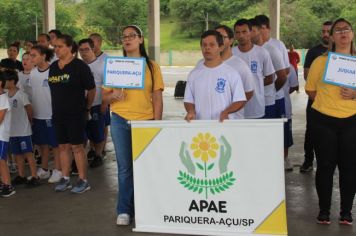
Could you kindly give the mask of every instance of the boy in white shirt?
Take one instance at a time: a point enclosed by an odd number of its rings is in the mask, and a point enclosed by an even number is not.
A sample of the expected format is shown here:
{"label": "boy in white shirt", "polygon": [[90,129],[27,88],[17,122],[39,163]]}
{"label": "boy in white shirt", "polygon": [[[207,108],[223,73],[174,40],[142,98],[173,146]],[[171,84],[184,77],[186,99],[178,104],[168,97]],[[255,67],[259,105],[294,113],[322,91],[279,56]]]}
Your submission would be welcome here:
{"label": "boy in white shirt", "polygon": [[[91,142],[91,146],[95,149],[88,152],[88,159],[91,168],[95,168],[101,166],[103,163],[102,159],[102,155],[104,144],[105,134],[104,136],[105,124],[104,115],[105,115],[107,107],[103,102],[101,88],[103,84],[104,62],[95,56],[93,49],[94,49],[94,43],[90,38],[79,40],[79,48],[78,50],[84,62],[88,64],[94,77],[95,82],[96,86],[96,92],[94,100],[90,109],[90,113],[91,119],[87,121],[86,130],[86,134],[88,138]],[[93,158],[89,159],[90,155]]]}
{"label": "boy in white shirt", "polygon": [[[18,169],[18,176],[11,182],[15,185],[24,184],[34,187],[40,185],[39,178],[36,172],[36,165],[33,153],[32,141],[31,137],[32,133],[30,121],[32,118],[32,110],[31,105],[26,94],[17,88],[18,76],[15,74],[6,78],[5,88],[8,89],[8,95],[11,108],[10,143],[11,152],[15,157],[17,163]],[[24,170],[25,166],[25,158],[26,158],[29,164],[31,176],[28,180],[25,176]]]}
{"label": "boy in white shirt", "polygon": [[19,89],[26,93],[26,94],[31,102],[31,94],[30,81],[29,79],[31,70],[35,67],[34,66],[31,61],[30,58],[29,52],[25,52],[22,56],[22,63],[24,70],[19,72],[18,74],[19,80],[17,85]]}
{"label": "boy in white shirt", "polygon": [[200,43],[203,56],[205,60],[203,65],[196,67],[188,76],[184,99],[184,105],[187,112],[185,119],[188,121],[196,119],[203,120],[220,120],[221,122],[226,119],[236,119],[236,112],[244,106],[246,99],[242,83],[240,76],[235,69],[224,63],[221,57],[221,53],[223,49],[223,39],[221,34],[214,30],[208,30],[202,34]]}
{"label": "boy in white shirt", "polygon": [[9,70],[2,70],[0,73],[0,79],[1,83],[0,90],[0,174],[2,181],[0,184],[0,197],[8,197],[16,193],[15,188],[11,184],[10,174],[9,169],[7,163],[7,153],[9,146],[10,131],[11,119],[11,109],[7,93],[4,92],[4,88],[6,81],[7,77],[12,77],[16,75],[16,72]]}

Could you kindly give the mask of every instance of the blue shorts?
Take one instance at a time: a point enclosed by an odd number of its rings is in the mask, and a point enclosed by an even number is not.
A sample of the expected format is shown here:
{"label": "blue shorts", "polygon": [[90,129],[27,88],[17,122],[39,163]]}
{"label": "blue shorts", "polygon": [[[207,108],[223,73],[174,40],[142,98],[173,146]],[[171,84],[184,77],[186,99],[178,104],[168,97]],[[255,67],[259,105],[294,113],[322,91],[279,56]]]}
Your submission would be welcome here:
{"label": "blue shorts", "polygon": [[22,154],[26,153],[34,151],[33,150],[32,145],[32,141],[31,136],[23,136],[21,137],[10,137],[10,146],[12,154]]}
{"label": "blue shorts", "polygon": [[7,160],[7,156],[8,152],[9,142],[1,141],[0,142],[0,160]]}
{"label": "blue shorts", "polygon": [[292,146],[293,145],[292,128],[292,120],[290,119],[289,118],[287,123],[286,121],[284,124],[284,148],[288,148]]}
{"label": "blue shorts", "polygon": [[105,127],[108,126],[110,126],[111,119],[110,112],[110,105],[108,105],[106,112],[104,116],[105,122]]}
{"label": "blue shorts", "polygon": [[55,148],[58,147],[58,143],[56,138],[55,129],[52,123],[51,119],[46,120],[38,119],[33,119],[33,123],[32,127],[33,133],[32,137],[33,139],[33,143],[37,145],[48,145]]}
{"label": "blue shorts", "polygon": [[279,99],[275,101],[276,109],[276,118],[284,118],[286,117],[285,104],[285,100],[286,99],[283,98]]}
{"label": "blue shorts", "polygon": [[100,109],[100,105],[99,105],[92,107],[90,110],[91,119],[87,122],[86,128],[86,132],[87,138],[91,141],[95,143],[99,143],[103,141],[104,141],[104,135],[105,121],[104,116],[106,116],[102,114]]}
{"label": "blue shorts", "polygon": [[274,105],[265,106],[265,115],[261,118],[266,119],[271,119],[276,118],[276,104],[272,104]]}

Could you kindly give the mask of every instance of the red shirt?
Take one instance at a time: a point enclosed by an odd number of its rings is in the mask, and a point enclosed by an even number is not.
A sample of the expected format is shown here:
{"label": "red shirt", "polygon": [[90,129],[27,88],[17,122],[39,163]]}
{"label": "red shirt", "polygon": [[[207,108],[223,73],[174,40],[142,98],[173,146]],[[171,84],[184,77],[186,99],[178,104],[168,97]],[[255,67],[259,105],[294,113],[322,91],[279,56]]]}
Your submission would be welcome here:
{"label": "red shirt", "polygon": [[291,63],[296,70],[297,70],[297,64],[299,63],[300,59],[299,54],[296,52],[294,51],[290,52],[289,50],[288,54],[290,65]]}

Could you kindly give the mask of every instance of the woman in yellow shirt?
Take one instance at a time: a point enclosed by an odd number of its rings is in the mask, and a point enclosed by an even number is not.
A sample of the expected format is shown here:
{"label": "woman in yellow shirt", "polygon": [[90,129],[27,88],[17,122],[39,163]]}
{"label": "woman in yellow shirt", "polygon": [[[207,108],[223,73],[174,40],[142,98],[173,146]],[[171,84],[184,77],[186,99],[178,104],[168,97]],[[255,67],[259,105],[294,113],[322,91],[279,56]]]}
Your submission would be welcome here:
{"label": "woman in yellow shirt", "polygon": [[134,197],[132,155],[131,127],[128,121],[135,120],[162,120],[163,103],[162,94],[164,87],[163,81],[159,65],[148,58],[144,44],[144,38],[141,30],[138,26],[130,25],[123,29],[121,38],[123,45],[123,52],[125,57],[133,57],[137,58],[144,57],[146,62],[144,85],[144,89],[128,89],[124,90],[120,89],[103,88],[103,100],[110,104],[110,108],[112,112],[111,121],[111,134],[114,145],[118,167],[118,176],[119,188],[117,204],[117,225],[129,225],[134,214]]}
{"label": "woman in yellow shirt", "polygon": [[[316,180],[316,188],[318,195],[320,212],[317,218],[318,223],[323,224],[330,224],[330,212],[333,183],[333,175],[336,167],[338,165],[341,202],[339,223],[345,225],[351,225],[353,220],[351,213],[356,187],[356,102],[354,99],[356,95],[356,90],[351,88],[346,88],[325,83],[323,79],[324,72],[326,68],[327,55],[322,55],[315,60],[311,66],[305,87],[306,91],[310,98],[314,100],[312,107],[312,130],[315,146],[317,163]],[[353,45],[353,33],[351,24],[343,18],[336,20],[332,27],[330,33],[333,42],[329,51],[347,55],[356,55]]]}

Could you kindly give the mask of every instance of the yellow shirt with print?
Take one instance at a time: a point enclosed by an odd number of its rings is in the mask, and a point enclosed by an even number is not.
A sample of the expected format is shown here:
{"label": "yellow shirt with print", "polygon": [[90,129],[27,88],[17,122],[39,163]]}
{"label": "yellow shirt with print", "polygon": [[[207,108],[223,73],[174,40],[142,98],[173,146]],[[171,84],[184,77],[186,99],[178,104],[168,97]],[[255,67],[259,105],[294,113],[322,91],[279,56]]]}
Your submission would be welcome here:
{"label": "yellow shirt with print", "polygon": [[[124,89],[126,96],[124,100],[111,103],[110,106],[111,111],[117,114],[127,120],[149,120],[154,118],[152,96],[153,91],[160,90],[164,90],[164,85],[160,67],[158,64],[151,60],[153,70],[152,72],[154,76],[154,88],[152,91],[152,80],[150,71],[148,66],[146,64],[145,72],[144,89]],[[111,91],[117,88],[112,88],[104,87],[105,90]]]}
{"label": "yellow shirt with print", "polygon": [[324,72],[326,68],[327,56],[323,55],[315,59],[310,68],[305,87],[305,91],[316,91],[316,96],[312,106],[313,108],[323,114],[334,117],[339,118],[346,118],[352,116],[356,114],[356,101],[343,99],[340,94],[341,90],[341,87],[334,85],[328,84],[323,81]]}

